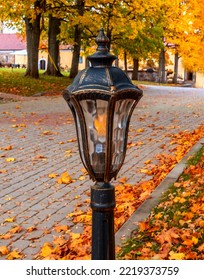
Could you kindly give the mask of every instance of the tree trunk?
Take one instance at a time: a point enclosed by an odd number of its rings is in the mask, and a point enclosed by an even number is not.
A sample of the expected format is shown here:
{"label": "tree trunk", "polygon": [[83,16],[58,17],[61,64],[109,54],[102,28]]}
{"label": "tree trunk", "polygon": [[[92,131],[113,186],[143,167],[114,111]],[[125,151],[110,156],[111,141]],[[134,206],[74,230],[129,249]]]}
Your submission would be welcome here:
{"label": "tree trunk", "polygon": [[80,27],[78,26],[79,25],[75,26],[75,31],[74,44],[74,48],[73,52],[71,68],[70,73],[70,78],[74,78],[77,75],[78,71],[78,67],[80,54],[81,44],[81,35],[82,31]]}
{"label": "tree trunk", "polygon": [[166,81],[165,65],[165,51],[163,48],[160,53],[159,60],[159,78],[161,83],[165,83]]}
{"label": "tree trunk", "polygon": [[[78,69],[80,53],[81,45],[82,29],[80,25],[76,25],[75,27],[74,34],[74,48],[73,52],[71,68],[70,73],[70,78],[74,78],[77,74],[78,73]],[[78,14],[81,16],[83,16],[84,12],[85,0],[77,0],[76,2],[76,6],[78,10]]]}
{"label": "tree trunk", "polygon": [[138,70],[139,66],[139,59],[135,58],[133,58],[133,67],[132,80],[139,80]]}
{"label": "tree trunk", "polygon": [[25,72],[25,76],[29,76],[33,78],[39,78],[38,65],[38,57],[39,47],[41,28],[40,24],[41,22],[41,13],[40,11],[45,9],[45,1],[36,0],[34,3],[34,8],[33,12],[36,16],[32,18],[30,17],[26,17],[24,18],[26,27],[26,32],[27,52],[28,60],[26,74]]}
{"label": "tree trunk", "polygon": [[175,83],[176,85],[178,78],[178,64],[179,56],[177,51],[175,54],[174,69],[173,83]]}
{"label": "tree trunk", "polygon": [[61,72],[60,74],[59,59],[59,42],[57,38],[57,37],[60,33],[60,19],[55,17],[53,17],[50,13],[49,17],[49,21],[48,38],[48,64],[46,74],[53,76],[62,76]]}
{"label": "tree trunk", "polygon": [[28,60],[27,61],[27,69],[25,75],[25,76],[29,76],[33,78],[39,78],[38,65],[38,53],[39,49],[40,33],[40,24],[41,16],[42,15],[38,14],[33,22],[30,18],[25,17],[26,31],[27,53]]}

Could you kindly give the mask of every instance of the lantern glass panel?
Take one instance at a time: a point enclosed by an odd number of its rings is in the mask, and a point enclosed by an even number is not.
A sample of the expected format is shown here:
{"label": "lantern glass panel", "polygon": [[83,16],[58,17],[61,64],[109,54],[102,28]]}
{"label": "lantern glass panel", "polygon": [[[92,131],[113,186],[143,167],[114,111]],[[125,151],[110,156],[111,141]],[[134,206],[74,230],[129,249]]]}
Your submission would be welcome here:
{"label": "lantern glass panel", "polygon": [[120,100],[116,102],[114,117],[113,124],[113,131],[112,152],[112,170],[113,172],[118,170],[123,162],[125,156],[126,144],[126,139],[127,135],[126,134],[128,131],[128,123],[132,109],[134,105],[135,101],[131,99],[128,99],[124,100]]}
{"label": "lantern glass panel", "polygon": [[107,145],[106,140],[106,136],[107,132],[106,130],[107,114],[108,102],[103,100],[93,100],[80,100],[80,104],[82,108],[86,124],[88,144],[90,163],[93,169],[94,173],[100,173],[100,174],[105,172],[105,161],[106,147]]}
{"label": "lantern glass panel", "polygon": [[87,169],[86,161],[84,155],[85,154],[84,151],[83,140],[84,142],[82,135],[81,125],[78,114],[76,114],[76,111],[73,105],[72,107],[72,111],[75,117],[75,120],[77,132],[78,140],[79,148],[81,159],[86,169]]}

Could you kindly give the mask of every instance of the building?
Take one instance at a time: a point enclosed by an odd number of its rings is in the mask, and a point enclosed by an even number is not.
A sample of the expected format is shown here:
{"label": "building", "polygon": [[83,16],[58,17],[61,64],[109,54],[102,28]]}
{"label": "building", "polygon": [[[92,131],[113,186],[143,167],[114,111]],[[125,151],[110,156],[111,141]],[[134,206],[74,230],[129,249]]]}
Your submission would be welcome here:
{"label": "building", "polygon": [[2,66],[8,66],[17,64],[19,62],[16,62],[16,52],[22,51],[26,49],[26,43],[19,34],[8,34],[0,33],[0,62]]}

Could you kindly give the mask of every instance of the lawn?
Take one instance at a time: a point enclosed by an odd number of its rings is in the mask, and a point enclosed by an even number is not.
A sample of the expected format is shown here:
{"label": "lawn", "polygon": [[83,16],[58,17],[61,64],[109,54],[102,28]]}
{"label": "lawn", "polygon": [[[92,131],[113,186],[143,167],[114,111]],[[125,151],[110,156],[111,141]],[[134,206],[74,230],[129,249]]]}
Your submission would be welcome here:
{"label": "lawn", "polygon": [[[56,77],[45,75],[43,71],[39,71],[40,75],[39,79],[35,79],[28,77],[24,76],[26,69],[22,69],[0,68],[0,92],[14,94],[24,96],[31,96],[35,94],[41,93],[52,94],[58,94],[68,86],[73,81],[68,77],[69,73],[67,72],[62,72],[63,77]],[[145,85],[149,85],[176,86],[173,84],[161,84],[152,82],[144,81],[132,81],[136,85],[141,84]]]}
{"label": "lawn", "polygon": [[38,93],[58,94],[63,90],[72,82],[69,78],[67,72],[63,72],[63,77],[54,77],[45,75],[43,71],[40,71],[40,75],[39,79],[35,79],[28,77],[24,76],[26,70],[23,69],[0,68],[0,92],[13,94],[25,96],[31,96]]}

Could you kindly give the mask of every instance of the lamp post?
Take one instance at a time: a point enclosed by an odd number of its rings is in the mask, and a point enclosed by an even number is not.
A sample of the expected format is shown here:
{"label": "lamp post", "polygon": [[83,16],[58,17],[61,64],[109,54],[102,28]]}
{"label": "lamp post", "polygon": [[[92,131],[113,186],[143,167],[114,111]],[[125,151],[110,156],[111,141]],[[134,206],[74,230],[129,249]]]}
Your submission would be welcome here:
{"label": "lamp post", "polygon": [[108,37],[104,34],[104,30],[100,29],[99,34],[96,39],[97,49],[95,53],[87,58],[91,64],[91,66],[81,71],[75,78],[72,84],[64,91],[63,96],[71,110],[75,120],[80,155],[82,162],[90,177],[96,183],[91,188],[92,228],[92,260],[102,260],[115,259],[114,213],[115,203],[115,193],[114,186],[110,183],[111,179],[116,177],[125,159],[129,124],[132,113],[136,105],[142,96],[142,91],[132,84],[130,80],[122,70],[111,65],[116,57],[108,52],[107,45],[109,41]]}

